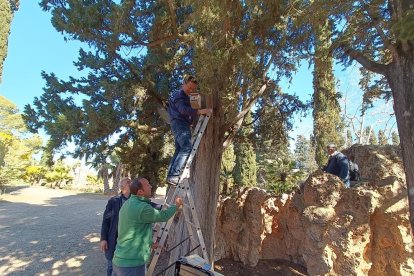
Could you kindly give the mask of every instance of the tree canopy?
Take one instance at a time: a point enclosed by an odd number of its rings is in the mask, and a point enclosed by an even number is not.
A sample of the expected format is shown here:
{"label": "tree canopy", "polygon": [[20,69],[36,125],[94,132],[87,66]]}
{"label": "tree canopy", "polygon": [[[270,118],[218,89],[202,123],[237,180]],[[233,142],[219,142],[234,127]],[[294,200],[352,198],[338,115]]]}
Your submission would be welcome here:
{"label": "tree canopy", "polygon": [[17,106],[3,96],[0,96],[0,186],[21,178],[25,171],[26,167],[32,164],[33,160],[32,155],[40,150],[42,145],[42,139],[37,135],[29,135]]}

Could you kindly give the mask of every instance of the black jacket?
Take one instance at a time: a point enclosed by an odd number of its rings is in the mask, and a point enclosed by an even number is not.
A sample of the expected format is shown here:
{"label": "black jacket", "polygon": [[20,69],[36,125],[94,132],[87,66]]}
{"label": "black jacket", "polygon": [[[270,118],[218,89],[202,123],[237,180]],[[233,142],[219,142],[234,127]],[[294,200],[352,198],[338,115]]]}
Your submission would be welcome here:
{"label": "black jacket", "polygon": [[113,197],[109,199],[104,213],[103,218],[101,230],[101,241],[106,240],[108,244],[108,249],[105,253],[106,260],[112,260],[114,253],[116,245],[117,235],[118,237],[117,231],[119,215],[119,211],[122,205],[122,198],[127,199],[121,194]]}
{"label": "black jacket", "polygon": [[344,182],[347,187],[349,186],[349,163],[347,158],[343,153],[339,152],[337,152],[337,153],[329,158],[326,167],[325,171],[334,175],[338,176]]}

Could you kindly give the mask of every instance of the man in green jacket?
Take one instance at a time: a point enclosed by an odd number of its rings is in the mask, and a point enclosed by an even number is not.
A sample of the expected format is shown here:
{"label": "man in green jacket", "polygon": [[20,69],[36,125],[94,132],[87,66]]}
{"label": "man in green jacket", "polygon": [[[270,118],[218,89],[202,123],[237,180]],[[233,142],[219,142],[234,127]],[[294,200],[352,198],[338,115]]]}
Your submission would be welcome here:
{"label": "man in green jacket", "polygon": [[151,190],[151,186],[148,180],[144,178],[137,178],[132,181],[130,189],[131,193],[130,199],[124,203],[119,213],[118,236],[117,243],[113,259],[113,276],[145,276],[146,268],[145,266],[150,257],[152,242],[152,223],[157,222],[163,222],[168,221],[183,204],[182,199],[177,197],[175,200],[176,205],[171,205],[167,210],[157,210],[150,205]]}

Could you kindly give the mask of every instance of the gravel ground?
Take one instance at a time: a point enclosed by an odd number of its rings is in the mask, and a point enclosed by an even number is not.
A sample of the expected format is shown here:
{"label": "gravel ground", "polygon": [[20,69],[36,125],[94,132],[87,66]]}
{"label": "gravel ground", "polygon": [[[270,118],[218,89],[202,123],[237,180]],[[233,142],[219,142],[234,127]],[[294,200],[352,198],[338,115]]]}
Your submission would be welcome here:
{"label": "gravel ground", "polygon": [[109,196],[85,194],[79,194],[75,192],[62,190],[54,190],[41,187],[21,187],[10,193],[0,196],[0,275],[106,275],[106,261],[103,253],[99,251],[100,230],[103,212]]}

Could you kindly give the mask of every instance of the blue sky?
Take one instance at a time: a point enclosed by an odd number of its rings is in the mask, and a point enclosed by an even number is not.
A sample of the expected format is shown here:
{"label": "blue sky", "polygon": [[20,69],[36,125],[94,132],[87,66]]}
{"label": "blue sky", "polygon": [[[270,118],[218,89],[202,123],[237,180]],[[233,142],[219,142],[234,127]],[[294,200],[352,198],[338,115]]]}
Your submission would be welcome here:
{"label": "blue sky", "polygon": [[16,13],[12,22],[11,31],[9,38],[8,53],[4,65],[2,82],[0,85],[0,94],[6,97],[18,106],[21,112],[25,105],[33,102],[34,97],[42,94],[45,82],[41,77],[41,71],[54,72],[58,77],[77,76],[79,73],[73,65],[73,61],[76,61],[81,42],[71,41],[65,42],[63,36],[55,30],[50,21],[51,17],[49,13],[42,11],[36,0],[21,0],[19,9]]}
{"label": "blue sky", "polygon": [[[16,12],[12,23],[8,49],[8,54],[4,64],[2,83],[0,85],[0,94],[12,101],[22,112],[25,105],[33,103],[34,97],[41,96],[45,83],[41,76],[42,69],[48,73],[54,72],[61,79],[67,80],[69,76],[79,76],[79,73],[72,63],[77,60],[78,52],[82,44],[77,41],[64,41],[63,35],[57,32],[51,24],[49,13],[42,11],[37,2],[32,0],[21,0],[20,9]],[[344,72],[339,66],[335,66],[335,73],[338,79],[338,88],[348,99],[347,110],[351,113],[355,113],[362,98],[358,85],[359,71],[357,66],[352,66]],[[302,101],[310,100],[313,91],[312,82],[312,69],[305,65],[300,68],[294,77],[294,81],[290,85],[286,80],[281,83],[284,92],[298,95]],[[299,134],[304,134],[307,138],[313,131],[312,118],[309,114],[306,118],[295,117],[295,128],[289,135],[294,138]],[[377,109],[369,112],[373,114],[365,120],[374,122],[380,115],[378,110],[384,110],[384,102],[380,101],[376,103]],[[382,124],[377,123],[378,127]]]}

